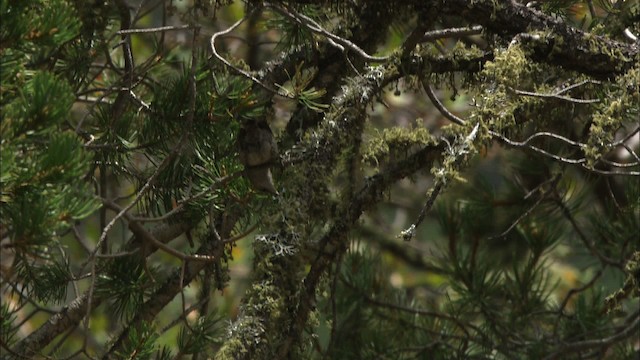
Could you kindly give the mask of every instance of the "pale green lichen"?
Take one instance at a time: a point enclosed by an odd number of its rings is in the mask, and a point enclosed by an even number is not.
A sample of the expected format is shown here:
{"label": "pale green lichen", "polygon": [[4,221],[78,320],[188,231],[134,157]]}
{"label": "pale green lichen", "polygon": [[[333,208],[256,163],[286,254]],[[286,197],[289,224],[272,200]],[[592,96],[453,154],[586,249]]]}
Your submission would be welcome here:
{"label": "pale green lichen", "polygon": [[499,85],[512,88],[524,88],[531,80],[534,69],[533,64],[527,57],[525,52],[520,45],[512,45],[504,51],[497,53],[494,60],[486,63],[482,72],[482,76],[484,76],[488,79],[495,79]]}
{"label": "pale green lichen", "polygon": [[381,131],[375,129],[370,139],[363,144],[362,153],[362,161],[377,166],[381,163],[400,159],[409,155],[412,149],[435,143],[435,140],[428,130],[421,123],[421,119],[416,119],[416,125],[410,128],[403,128],[399,127],[387,128]]}
{"label": "pale green lichen", "polygon": [[[636,67],[627,72],[624,76],[619,77],[616,86],[607,90],[605,96],[601,96],[602,103],[598,104],[598,109],[592,117],[592,123],[589,129],[589,133],[587,141],[587,146],[584,150],[588,166],[592,167],[608,152],[613,148],[614,137],[617,130],[624,126],[627,123],[637,122],[637,118],[639,113],[638,104],[640,97],[635,79],[640,75],[637,64]],[[635,91],[629,91],[629,89],[635,89]]]}
{"label": "pale green lichen", "polygon": [[477,76],[476,99],[476,106],[467,119],[473,124],[480,122],[480,138],[482,143],[488,143],[493,139],[487,130],[495,131],[509,137],[520,134],[524,129],[518,124],[518,120],[528,119],[534,116],[539,117],[540,107],[545,105],[545,101],[541,98],[519,95],[517,91],[536,91],[535,85],[540,79],[545,77],[545,67],[529,60],[526,50],[519,43],[514,43],[506,49],[496,53],[494,60],[486,63],[483,70]]}
{"label": "pale green lichen", "polygon": [[254,263],[254,278],[245,298],[246,302],[241,305],[239,318],[229,326],[228,340],[216,355],[216,359],[265,359],[277,355],[270,352],[278,350],[278,344],[286,340],[291,325],[290,321],[291,301],[296,298],[303,272],[303,267],[300,259],[295,254],[300,245],[298,237],[288,234],[257,235],[254,245],[255,258]]}
{"label": "pale green lichen", "polygon": [[620,115],[622,108],[622,104],[620,100],[614,100],[602,111],[595,114],[592,119],[592,124],[589,130],[589,136],[585,153],[589,166],[593,166],[600,158],[603,155],[611,149],[611,143],[613,139],[615,131],[620,125]]}

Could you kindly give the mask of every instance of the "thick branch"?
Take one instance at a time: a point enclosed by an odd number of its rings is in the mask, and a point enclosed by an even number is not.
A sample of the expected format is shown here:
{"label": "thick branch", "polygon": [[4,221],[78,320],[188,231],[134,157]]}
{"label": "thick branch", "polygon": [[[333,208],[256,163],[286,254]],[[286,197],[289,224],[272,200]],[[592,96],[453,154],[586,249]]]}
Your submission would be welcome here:
{"label": "thick branch", "polygon": [[584,32],[572,27],[565,22],[552,17],[513,1],[495,1],[489,0],[479,1],[457,0],[443,1],[443,12],[452,15],[461,16],[471,23],[482,25],[487,30],[504,37],[514,37],[518,35],[538,31],[551,33],[547,36],[533,37],[529,36],[519,40],[532,49],[534,60],[557,65],[601,79],[611,78],[625,73],[637,62],[640,50],[638,45],[622,43],[603,37]]}
{"label": "thick branch", "polygon": [[316,290],[323,275],[337,258],[347,249],[349,232],[364,211],[371,208],[381,200],[383,195],[392,184],[422,169],[430,167],[445,149],[444,143],[436,145],[429,145],[395,166],[368,179],[365,185],[350,203],[345,205],[342,210],[334,219],[339,219],[322,238],[319,243],[322,250],[318,252],[318,255],[303,283],[303,288],[297,300],[297,309],[293,318],[293,323],[286,340],[279,350],[280,358],[284,358],[291,349],[291,345],[298,339],[307,321],[310,311],[314,308]]}

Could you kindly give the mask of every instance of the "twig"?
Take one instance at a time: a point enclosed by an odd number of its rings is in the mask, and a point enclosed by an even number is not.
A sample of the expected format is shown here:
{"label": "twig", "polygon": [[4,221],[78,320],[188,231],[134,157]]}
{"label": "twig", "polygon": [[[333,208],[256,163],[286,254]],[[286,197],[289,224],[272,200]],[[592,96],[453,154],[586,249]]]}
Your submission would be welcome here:
{"label": "twig", "polygon": [[[183,260],[181,263],[180,274],[179,286],[180,290],[181,300],[182,309],[182,313],[185,313],[186,309],[186,302],[184,290],[185,283],[184,282],[185,277],[185,273],[187,262]],[[195,331],[191,327],[186,318],[185,316],[184,321],[184,323],[187,328],[193,333]]]}
{"label": "twig", "polygon": [[175,319],[173,320],[158,331],[159,334],[163,334],[173,327],[175,326],[182,321],[192,312],[198,308],[205,301],[203,300],[199,300],[199,301],[195,303],[190,306],[184,311]]}
{"label": "twig", "polygon": [[[140,224],[135,218],[127,213],[124,213],[123,217],[129,222],[129,228],[135,235],[148,242],[152,245],[184,261],[198,261],[211,262],[216,260],[218,258],[202,255],[189,255],[181,252],[160,241]],[[224,244],[235,242],[245,237],[258,227],[258,222],[244,232],[240,234],[221,241]],[[116,211],[122,211],[121,207],[113,202],[103,198],[103,204],[109,208]],[[118,254],[123,256],[126,254]]]}
{"label": "twig", "polygon": [[579,147],[582,148],[586,148],[587,146],[586,144],[574,141],[563,136],[554,133],[546,132],[536,132],[528,137],[525,141],[521,143],[526,144],[528,143],[532,140],[539,137],[549,137],[563,141],[573,146]]}
{"label": "twig", "polygon": [[191,25],[183,25],[181,26],[166,26],[153,28],[135,29],[126,29],[115,32],[119,35],[132,34],[149,33],[169,31],[175,31],[180,30],[191,29],[194,27]]}
{"label": "twig", "polygon": [[[579,164],[586,170],[604,175],[640,176],[640,172],[636,171],[622,172],[617,172],[601,170],[588,167],[586,158],[574,159],[565,158],[542,149],[528,144],[532,139],[542,136],[546,136],[561,140],[571,145],[583,148],[588,145],[574,141],[560,135],[547,132],[539,132],[532,135],[523,142],[519,142],[511,140],[495,131],[489,130],[489,134],[507,144],[516,147],[524,147],[551,158],[569,164]],[[434,105],[444,117],[459,125],[464,125],[466,121],[450,112],[435,95],[431,86],[422,79],[420,79],[423,88]],[[557,92],[559,94],[581,85],[588,83],[599,83],[598,81],[592,80],[587,80],[572,85]],[[640,130],[640,126],[636,130],[621,140],[611,145],[613,146],[624,146],[623,143]],[[625,164],[610,162],[602,159],[604,162],[617,167],[632,167],[638,165],[637,163]],[[637,157],[637,154],[625,146],[632,155]],[[640,163],[640,158],[637,159]]]}
{"label": "twig", "polygon": [[617,268],[622,268],[621,264],[607,257],[598,251],[594,243],[591,242],[583,231],[572,215],[570,210],[564,203],[561,196],[557,193],[557,189],[555,192],[556,196],[556,203],[564,215],[570,223],[578,235],[582,242],[593,256],[597,257],[603,264],[611,265]]}
{"label": "twig", "polygon": [[548,94],[525,91],[516,89],[512,89],[516,94],[526,96],[544,98],[550,98],[567,101],[569,102],[581,104],[586,104],[597,103],[601,101],[598,99],[579,99],[566,96],[560,95],[556,93],[552,94]]}
{"label": "twig", "polygon": [[[185,269],[184,274],[182,274],[182,268],[176,269],[171,274],[163,283],[148,299],[130,322],[115,339],[111,346],[101,358],[108,359],[114,356],[114,354],[120,351],[130,331],[138,324],[149,319],[153,319],[169,302],[173,300],[180,290],[182,285],[189,285],[194,279],[207,264],[203,262],[189,262]],[[199,254],[207,254],[217,258],[224,252],[224,247],[216,243],[208,242],[201,244],[197,252]],[[239,216],[233,211],[226,213],[228,223],[221,226],[220,231],[224,237],[228,237],[234,226]],[[161,232],[158,236],[162,236]]]}
{"label": "twig", "polygon": [[524,147],[559,161],[570,164],[582,164],[586,163],[586,158],[575,159],[571,159],[562,157],[551,153],[544,150],[528,144],[529,139],[523,142],[514,141],[509,139],[501,134],[490,130],[489,134],[498,139],[509,145],[516,147]]}
{"label": "twig", "polygon": [[29,356],[25,356],[14,351],[10,348],[9,347],[1,337],[0,340],[0,347],[6,350],[6,351],[17,359],[24,359],[29,360],[33,358]]}
{"label": "twig", "polygon": [[426,216],[426,213],[430,210],[434,203],[444,186],[444,181],[436,181],[436,183],[433,187],[429,192],[425,204],[424,204],[416,221],[408,228],[404,230],[400,233],[400,237],[405,241],[409,241],[415,237],[417,228],[423,221]]}
{"label": "twig", "polygon": [[280,96],[287,98],[294,99],[294,98],[265,84],[258,79],[254,76],[247,72],[237,67],[232,64],[226,59],[219,54],[216,48],[215,42],[218,37],[225,35],[236,29],[240,25],[252,14],[257,10],[254,9],[246,15],[228,28],[224,30],[215,33],[211,36],[210,43],[211,48],[214,56],[228,67],[232,69],[243,76],[249,79],[271,93]]}
{"label": "twig", "polygon": [[[640,176],[640,171],[627,171],[623,172],[602,170],[588,167],[586,158],[572,159],[559,156],[542,149],[528,144],[527,142],[533,138],[535,134],[523,142],[519,142],[511,140],[504,136],[494,131],[489,130],[489,134],[503,142],[511,146],[518,147],[523,147],[529,149],[558,161],[570,164],[577,164],[582,166],[585,170],[604,175],[631,176]],[[623,164],[614,163],[617,167],[628,167]],[[563,137],[556,135],[555,138],[562,139]]]}
{"label": "twig", "polygon": [[408,307],[396,304],[384,302],[379,300],[374,299],[368,296],[361,291],[356,286],[341,278],[340,281],[353,291],[357,293],[360,297],[370,304],[394,310],[398,310],[404,312],[417,315],[429,316],[453,322],[457,326],[464,332],[468,339],[472,337],[467,328],[468,327],[479,333],[482,331],[472,324],[464,324],[458,319],[452,316],[438,312],[422,309],[412,307]]}
{"label": "twig", "polygon": [[[106,225],[96,246],[96,251],[105,239],[109,231],[113,226],[117,220],[124,216],[131,208],[139,202],[141,198],[145,195],[162,171],[177,155],[191,133],[191,126],[195,112],[195,99],[196,95],[195,80],[196,56],[192,56],[192,63],[189,81],[190,88],[189,101],[189,110],[187,118],[187,131],[185,131],[175,147],[172,151],[157,167],[154,172],[139,191],[133,201],[126,206]],[[194,27],[194,38],[196,37],[199,29]],[[91,260],[95,255],[95,250],[90,258]],[[195,53],[195,46],[193,51]]]}
{"label": "twig", "polygon": [[[640,159],[637,161],[630,163],[622,163],[613,161],[603,158],[602,158],[598,160],[604,163],[613,167],[624,168],[631,168],[636,167],[640,165]],[[632,156],[637,158],[638,155],[631,149],[625,144],[620,145],[625,148],[628,152],[629,151]]]}
{"label": "twig", "polygon": [[466,36],[475,35],[481,34],[483,30],[483,26],[478,25],[470,27],[451,28],[426,32],[421,39],[423,42],[427,42],[443,38],[458,38]]}
{"label": "twig", "polygon": [[169,163],[174,158],[178,151],[176,151],[182,147],[182,144],[186,138],[185,135],[170,155],[166,157],[139,191],[133,201],[119,211],[115,217],[106,225],[100,237],[95,249],[87,261],[90,261],[94,258],[97,251],[106,237],[108,232],[112,228],[116,221],[126,215],[129,210],[140,201],[140,199],[144,196],[161,172]]}
{"label": "twig", "polygon": [[627,39],[634,43],[638,42],[638,36],[637,36],[631,32],[630,28],[625,28],[623,32],[623,33]]}
{"label": "twig", "polygon": [[[501,234],[489,237],[488,240],[491,240],[501,238],[505,236],[510,232],[525,218],[530,215],[533,211],[542,201],[547,198],[544,196],[540,196],[535,202],[532,206],[531,206],[525,211],[504,231]],[[560,175],[558,173],[551,181],[551,187],[554,189],[560,179]],[[536,188],[537,192],[542,192],[544,193],[540,186]],[[533,192],[530,192],[524,199],[530,197]]]}
{"label": "twig", "polygon": [[433,89],[426,81],[421,78],[420,82],[427,95],[434,105],[443,116],[453,122],[459,125],[463,125],[466,124],[466,121],[450,112],[442,103],[436,96]]}
{"label": "twig", "polygon": [[601,81],[589,79],[576,83],[568,86],[556,92],[555,94],[558,95],[562,94],[568,91],[586,84],[601,84]]}
{"label": "twig", "polygon": [[160,241],[143,227],[143,226],[132,218],[125,214],[125,216],[129,222],[129,227],[132,232],[137,236],[150,243],[154,246],[184,261],[190,260],[195,261],[200,261],[211,262],[216,260],[217,258],[204,255],[188,255],[181,252]]}
{"label": "twig", "polygon": [[236,178],[242,175],[243,171],[239,171],[234,173],[218,179],[211,185],[209,187],[190,197],[180,201],[178,206],[177,206],[170,211],[166,213],[161,216],[152,218],[138,217],[133,218],[135,221],[144,222],[152,222],[163,221],[179,212],[183,210],[186,205],[190,202],[194,201],[202,197],[208,193],[217,189],[231,181]]}
{"label": "twig", "polygon": [[596,21],[597,16],[595,8],[592,0],[587,0],[588,7],[591,17],[591,22]]}
{"label": "twig", "polygon": [[[433,187],[429,190],[427,199],[416,221],[408,228],[402,231],[400,235],[404,241],[410,241],[415,236],[417,227],[424,221],[426,214],[434,204],[437,197],[446,184],[447,179],[442,176],[437,176]],[[480,125],[478,122],[467,137],[447,150],[451,159],[451,164],[455,166],[459,164],[465,157],[468,154],[472,144],[476,137]]]}
{"label": "twig", "polygon": [[114,253],[110,254],[97,254],[96,256],[97,258],[110,259],[131,256],[139,252],[140,250],[141,249],[137,248],[131,251]]}
{"label": "twig", "polygon": [[305,15],[301,14],[290,8],[285,8],[275,4],[265,3],[265,6],[274,9],[279,13],[293,20],[299,24],[304,26],[312,32],[325,36],[331,45],[343,51],[345,46],[346,47],[353,51],[366,60],[372,62],[385,62],[389,60],[389,56],[377,57],[379,56],[371,56],[362,49],[352,42],[346,39],[336,35],[326,30],[319,24],[316,21]]}
{"label": "twig", "polygon": [[329,342],[326,347],[326,350],[323,356],[323,360],[326,359],[333,347],[336,340],[336,337],[338,325],[338,320],[336,302],[337,295],[336,291],[337,287],[337,284],[341,270],[342,262],[342,255],[344,254],[339,254],[336,263],[333,276],[332,276],[330,292],[331,291],[330,299],[331,301],[331,310],[332,322],[331,326]]}
{"label": "twig", "polygon": [[113,105],[114,102],[110,100],[104,99],[104,95],[103,97],[97,97],[99,98],[86,96],[84,97],[78,97],[76,100],[80,102],[84,102],[94,104]]}
{"label": "twig", "polygon": [[78,243],[83,250],[88,254],[92,253],[91,252],[90,248],[86,245],[82,239],[82,237],[78,230],[76,225],[74,224],[72,227],[72,233],[74,238]]}
{"label": "twig", "polygon": [[431,25],[432,21],[430,19],[422,18],[418,18],[417,25],[405,40],[402,45],[402,58],[405,58],[410,55],[410,54],[416,46],[421,40],[427,28]]}
{"label": "twig", "polygon": [[[568,291],[561,304],[558,310],[559,315],[564,315],[564,310],[568,304],[571,297],[590,288],[603,273],[603,269],[599,269],[595,275],[586,284],[582,286],[577,288],[573,288]],[[555,323],[554,328],[553,338],[556,338],[560,316],[558,316]]]}

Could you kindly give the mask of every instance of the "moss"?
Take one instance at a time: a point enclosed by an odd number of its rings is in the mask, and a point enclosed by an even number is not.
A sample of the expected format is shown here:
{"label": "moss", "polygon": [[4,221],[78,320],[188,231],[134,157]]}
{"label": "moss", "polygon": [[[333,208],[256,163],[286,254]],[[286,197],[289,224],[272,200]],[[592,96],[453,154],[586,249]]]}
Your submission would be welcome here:
{"label": "moss", "polygon": [[[592,117],[592,123],[589,129],[589,135],[587,141],[587,146],[584,150],[586,157],[588,166],[593,167],[599,159],[612,149],[615,134],[618,129],[624,126],[625,123],[635,123],[639,112],[638,105],[638,100],[640,97],[639,91],[634,79],[638,78],[639,73],[638,64],[632,69],[618,79],[616,86],[606,89],[601,98],[603,102],[598,105],[598,109]],[[633,91],[628,91],[631,89],[636,89]]]}
{"label": "moss", "polygon": [[622,100],[614,100],[605,107],[603,111],[596,113],[593,117],[593,122],[589,130],[589,137],[587,142],[588,146],[585,150],[585,153],[589,166],[593,166],[595,162],[611,148],[611,143],[616,130],[621,126],[621,114],[624,108]]}
{"label": "moss", "polygon": [[563,47],[565,43],[565,39],[564,37],[554,33],[553,38],[553,46],[551,51],[550,54],[557,54],[562,52],[563,51]]}
{"label": "moss", "polygon": [[295,300],[300,298],[300,284],[304,275],[303,257],[298,253],[312,244],[303,244],[301,239],[311,239],[315,229],[329,221],[327,179],[331,174],[339,158],[360,135],[366,116],[364,106],[377,96],[387,76],[388,67],[367,67],[364,76],[355,77],[344,86],[342,94],[333,101],[334,105],[327,112],[324,119],[317,128],[306,133],[296,155],[306,161],[295,164],[285,171],[285,185],[287,192],[278,199],[282,210],[274,224],[267,219],[268,227],[282,229],[279,233],[258,236],[254,243],[255,260],[253,285],[244,297],[247,301],[241,305],[240,315],[230,328],[229,342],[218,352],[217,359],[259,359],[272,358],[284,342],[289,341],[290,334],[298,304]]}
{"label": "moss", "polygon": [[487,62],[483,71],[484,76],[495,79],[500,84],[506,87],[517,88],[522,88],[524,81],[531,78],[532,68],[531,62],[527,59],[525,51],[518,45],[513,45],[504,51],[497,53],[493,62]]}
{"label": "moss", "polygon": [[458,41],[455,45],[451,52],[454,61],[475,59],[484,56],[484,51],[479,48],[475,45],[469,46],[462,41]]}
{"label": "moss", "polygon": [[362,158],[364,162],[372,164],[378,165],[391,159],[397,159],[405,157],[410,153],[410,150],[430,144],[434,144],[435,140],[428,130],[422,126],[421,122],[418,118],[414,127],[408,128],[403,128],[397,127],[391,128],[387,128],[382,131],[376,131],[371,139],[364,144],[362,150]]}
{"label": "moss", "polygon": [[239,317],[230,327],[230,339],[218,353],[215,359],[263,359],[276,356],[269,352],[278,350],[278,345],[287,338],[290,326],[292,308],[291,299],[296,298],[303,272],[301,261],[296,255],[299,248],[299,240],[295,235],[283,234],[257,235],[254,245],[255,258],[254,263],[254,276],[251,287],[245,296],[246,302],[242,304]]}
{"label": "moss", "polygon": [[615,71],[618,72],[622,71],[625,66],[632,60],[626,57],[621,47],[612,46],[609,42],[604,41],[600,38],[589,33],[584,35],[584,40],[586,40],[588,49],[587,50],[590,54],[596,55],[598,54],[603,55],[608,58],[607,63],[615,63],[616,67]]}
{"label": "moss", "polygon": [[532,62],[520,44],[513,44],[508,48],[496,54],[494,61],[487,63],[482,72],[476,76],[476,106],[469,117],[471,124],[481,123],[481,143],[488,145],[494,138],[485,130],[492,130],[510,138],[516,138],[526,132],[525,123],[532,122],[539,124],[551,124],[556,127],[566,123],[567,116],[573,116],[575,109],[575,105],[567,102],[546,98],[522,95],[516,91],[526,91],[543,94],[556,92],[558,84],[544,82],[556,75],[555,70],[545,65]]}

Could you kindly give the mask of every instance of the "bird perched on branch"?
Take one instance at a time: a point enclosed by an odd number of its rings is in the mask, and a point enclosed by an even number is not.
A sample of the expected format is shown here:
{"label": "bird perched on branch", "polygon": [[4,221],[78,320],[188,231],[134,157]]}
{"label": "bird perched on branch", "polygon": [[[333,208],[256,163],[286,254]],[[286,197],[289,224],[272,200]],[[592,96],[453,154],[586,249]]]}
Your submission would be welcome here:
{"label": "bird perched on branch", "polygon": [[270,168],[276,161],[278,157],[277,151],[277,145],[274,139],[272,131],[266,121],[262,119],[260,120],[253,119],[245,121],[238,135],[238,140],[239,156],[241,163],[245,166],[244,175],[251,183],[256,190],[263,191],[276,195],[279,195],[274,185]]}

